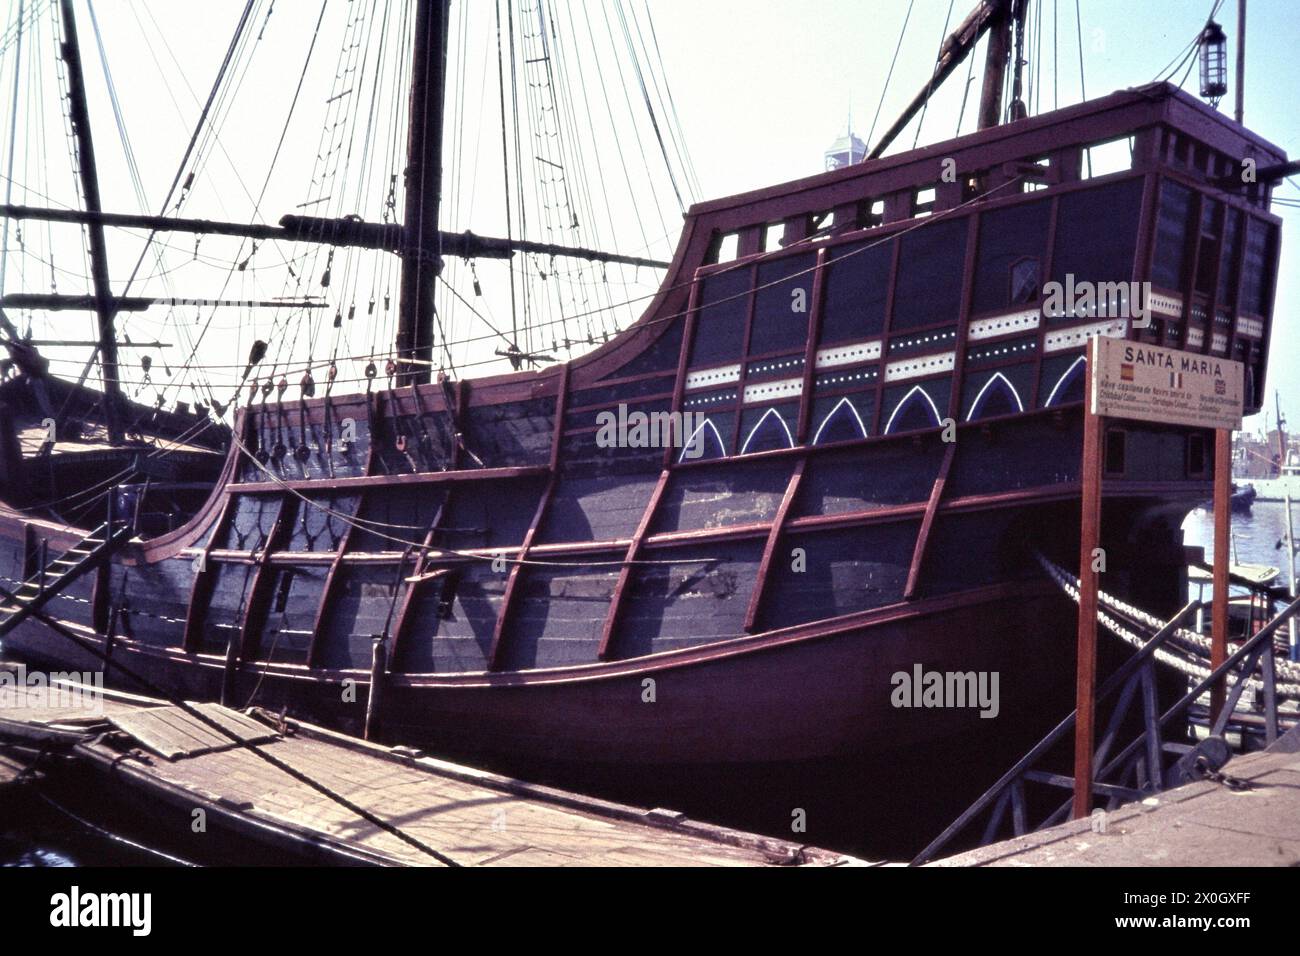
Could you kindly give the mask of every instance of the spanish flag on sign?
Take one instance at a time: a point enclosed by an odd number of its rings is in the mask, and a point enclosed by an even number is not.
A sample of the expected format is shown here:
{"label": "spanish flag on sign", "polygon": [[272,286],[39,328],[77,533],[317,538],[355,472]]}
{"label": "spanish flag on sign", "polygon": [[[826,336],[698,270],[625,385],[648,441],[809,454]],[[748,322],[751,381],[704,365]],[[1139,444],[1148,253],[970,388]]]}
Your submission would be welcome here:
{"label": "spanish flag on sign", "polygon": [[1120,368],[1121,376],[1121,381],[1130,382],[1134,380],[1134,365],[1130,363],[1122,363]]}

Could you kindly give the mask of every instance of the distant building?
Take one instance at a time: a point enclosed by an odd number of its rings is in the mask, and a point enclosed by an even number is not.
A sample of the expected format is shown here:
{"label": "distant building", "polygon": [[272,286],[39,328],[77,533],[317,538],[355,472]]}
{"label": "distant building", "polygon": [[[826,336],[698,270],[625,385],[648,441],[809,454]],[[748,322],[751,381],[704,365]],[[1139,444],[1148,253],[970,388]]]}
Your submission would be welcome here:
{"label": "distant building", "polygon": [[825,151],[825,170],[833,170],[861,162],[865,158],[867,151],[866,144],[854,134],[850,128],[844,135],[835,140],[833,144]]}
{"label": "distant building", "polygon": [[[1239,432],[1234,435],[1233,477],[1240,479],[1254,479],[1276,477],[1279,473],[1279,435],[1275,428],[1261,435]],[[1286,442],[1290,457],[1293,461],[1300,453],[1300,436],[1283,434],[1282,438]]]}

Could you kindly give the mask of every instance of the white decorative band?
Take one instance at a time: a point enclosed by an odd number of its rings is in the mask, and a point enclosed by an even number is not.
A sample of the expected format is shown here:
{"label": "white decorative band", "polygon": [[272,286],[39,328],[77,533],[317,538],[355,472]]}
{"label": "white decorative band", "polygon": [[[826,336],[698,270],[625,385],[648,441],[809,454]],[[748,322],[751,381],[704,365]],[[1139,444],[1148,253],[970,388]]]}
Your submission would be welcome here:
{"label": "white decorative band", "polygon": [[1154,292],[1148,294],[1148,304],[1151,311],[1175,318],[1182,318],[1184,310],[1182,299],[1177,296]]}
{"label": "white decorative band", "polygon": [[1123,318],[1107,322],[1097,323],[1052,332],[1046,335],[1044,341],[1044,351],[1048,353],[1079,347],[1086,344],[1087,339],[1096,335],[1118,338],[1122,338],[1126,335],[1128,324]]}
{"label": "white decorative band", "polygon": [[765,381],[745,386],[742,399],[745,404],[770,401],[801,394],[803,386],[803,378],[794,378],[790,379]]}
{"label": "white decorative band", "polygon": [[880,359],[882,352],[882,344],[879,339],[818,350],[815,355],[815,369],[821,369]]}
{"label": "white decorative band", "polygon": [[1262,338],[1264,331],[1263,321],[1240,316],[1236,319],[1236,329],[1238,334],[1242,334],[1257,338]]}
{"label": "white decorative band", "polygon": [[718,386],[739,381],[741,368],[739,364],[727,366],[693,371],[686,374],[685,390],[689,391]]}
{"label": "white decorative band", "polygon": [[1197,327],[1190,327],[1187,331],[1186,340],[1186,344],[1189,348],[1198,349],[1203,345],[1204,339],[1204,330]]}
{"label": "white decorative band", "polygon": [[885,382],[893,382],[952,370],[955,365],[955,352],[942,353],[906,359],[888,363],[885,370]]}
{"label": "white decorative band", "polygon": [[1228,345],[1228,339],[1225,333],[1214,333],[1211,342],[1211,351],[1216,352],[1226,352]]}
{"label": "white decorative band", "polygon": [[1036,329],[1040,323],[1040,314],[1038,309],[1030,309],[972,321],[969,325],[967,335],[969,341],[990,339],[1009,334]]}

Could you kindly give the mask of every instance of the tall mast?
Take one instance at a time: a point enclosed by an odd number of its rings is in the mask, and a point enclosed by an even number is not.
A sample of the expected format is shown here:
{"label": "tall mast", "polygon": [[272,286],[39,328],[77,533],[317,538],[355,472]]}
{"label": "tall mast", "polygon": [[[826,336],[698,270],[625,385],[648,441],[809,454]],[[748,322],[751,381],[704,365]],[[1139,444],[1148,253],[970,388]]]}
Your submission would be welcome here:
{"label": "tall mast", "polygon": [[1246,0],[1238,0],[1238,34],[1236,56],[1235,104],[1234,115],[1235,121],[1239,124],[1244,123],[1244,83],[1246,28]]}
{"label": "tall mast", "polygon": [[[109,283],[107,253],[103,225],[93,221],[86,224],[99,334],[97,350],[102,371],[104,393],[103,406],[106,426],[110,443],[119,444],[123,438],[119,415],[120,389],[117,348],[114,325],[115,306]],[[61,53],[67,65],[70,113],[76,143],[81,186],[87,212],[94,216],[102,213],[95,155],[87,105],[85,85],[72,0],[60,0],[64,39]]]}
{"label": "tall mast", "polygon": [[1280,391],[1275,389],[1276,425],[1278,438],[1279,466],[1278,477],[1283,476],[1288,462],[1288,444],[1285,432],[1283,428],[1284,421],[1280,405]]}
{"label": "tall mast", "polygon": [[417,0],[412,61],[407,166],[405,176],[406,191],[398,326],[396,344],[398,367],[396,382],[400,386],[429,380],[435,318],[434,295],[435,280],[441,269],[439,219],[447,38],[450,0]]}
{"label": "tall mast", "polygon": [[[986,75],[980,114],[980,128],[997,124],[1000,112],[1002,82],[1010,47],[1010,27],[1014,18],[1012,9],[1017,0],[980,0],[973,10],[943,42],[931,77],[866,156],[867,160],[878,158],[925,106],[933,93],[973,51],[981,37],[991,31],[989,50],[990,63],[994,58],[1001,64],[998,76],[992,87],[996,92],[997,100],[990,104],[986,102],[991,86]],[[1016,15],[1023,16],[1024,2],[1019,2]],[[986,124],[983,120],[986,110],[991,112],[992,119]],[[1000,31],[1003,35],[1000,42],[996,36]],[[1002,51],[995,55],[995,47]]]}
{"label": "tall mast", "polygon": [[1013,7],[1023,9],[1023,3],[1018,0],[1006,0],[1000,3],[988,27],[989,34],[978,119],[978,129],[986,129],[997,125],[1001,122],[1003,88],[1012,45]]}

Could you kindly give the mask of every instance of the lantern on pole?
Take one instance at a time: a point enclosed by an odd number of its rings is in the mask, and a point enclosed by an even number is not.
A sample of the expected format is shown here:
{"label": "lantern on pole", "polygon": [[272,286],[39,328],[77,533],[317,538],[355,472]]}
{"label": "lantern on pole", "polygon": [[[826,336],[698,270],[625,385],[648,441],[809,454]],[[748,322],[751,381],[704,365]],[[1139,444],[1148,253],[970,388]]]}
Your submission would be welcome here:
{"label": "lantern on pole", "polygon": [[1216,106],[1227,90],[1226,75],[1226,35],[1218,23],[1212,20],[1207,23],[1200,37],[1200,64],[1201,96]]}

